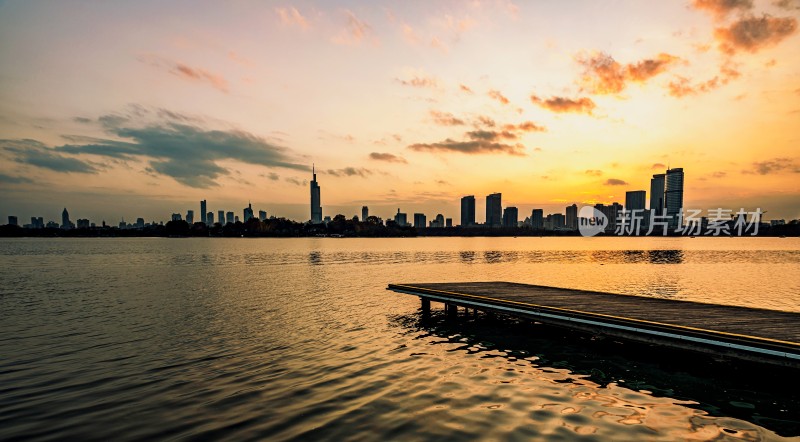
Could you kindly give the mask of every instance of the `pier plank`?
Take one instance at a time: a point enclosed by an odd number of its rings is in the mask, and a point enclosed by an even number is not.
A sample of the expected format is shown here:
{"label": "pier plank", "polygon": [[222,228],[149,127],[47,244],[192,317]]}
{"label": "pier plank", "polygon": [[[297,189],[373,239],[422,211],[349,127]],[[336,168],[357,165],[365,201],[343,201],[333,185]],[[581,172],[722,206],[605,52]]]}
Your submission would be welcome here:
{"label": "pier plank", "polygon": [[419,296],[424,299],[428,296],[472,307],[477,303],[493,306],[523,315],[529,313],[534,316],[548,312],[600,323],[615,324],[617,329],[627,325],[644,328],[646,333],[657,334],[656,330],[693,337],[695,341],[707,337],[711,340],[720,339],[723,345],[735,344],[741,346],[761,348],[765,353],[776,352],[800,365],[800,313],[631,295],[626,295],[497,281],[493,282],[470,282],[390,284],[388,289]]}

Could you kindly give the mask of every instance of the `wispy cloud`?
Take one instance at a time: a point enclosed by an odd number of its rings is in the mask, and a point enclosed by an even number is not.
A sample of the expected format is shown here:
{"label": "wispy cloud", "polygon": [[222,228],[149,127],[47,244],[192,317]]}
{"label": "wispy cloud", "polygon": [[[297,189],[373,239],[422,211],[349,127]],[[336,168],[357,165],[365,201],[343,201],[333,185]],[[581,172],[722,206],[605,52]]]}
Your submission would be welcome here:
{"label": "wispy cloud", "polygon": [[389,153],[373,152],[369,154],[369,158],[373,160],[382,161],[393,163],[398,163],[407,164],[407,160],[400,156]]}
{"label": "wispy cloud", "polygon": [[373,174],[373,171],[365,168],[349,167],[338,169],[329,169],[325,171],[326,174],[331,175],[337,177],[343,177],[356,176],[364,178],[368,176]]}
{"label": "wispy cloud", "polygon": [[725,17],[730,13],[734,11],[744,12],[753,8],[753,0],[692,0],[692,6],[696,9],[706,11],[716,18],[721,19]]}
{"label": "wispy cloud", "polygon": [[404,79],[398,78],[395,79],[401,84],[407,86],[423,88],[438,88],[438,82],[435,77],[420,75],[414,75],[409,78]]}
{"label": "wispy cloud", "polygon": [[514,145],[484,140],[476,140],[458,141],[448,138],[443,141],[434,143],[418,143],[408,146],[409,149],[420,152],[453,152],[467,154],[489,154],[498,153],[519,156],[525,156],[524,147],[520,144],[514,144]]}
{"label": "wispy cloud", "polygon": [[765,14],[761,18],[749,15],[740,18],[727,27],[720,27],[715,29],[714,34],[719,44],[719,49],[724,53],[731,55],[740,51],[755,53],[762,49],[776,45],[796,31],[798,26],[797,20],[793,17],[773,17]]}
{"label": "wispy cloud", "polygon": [[451,113],[444,112],[433,110],[431,110],[430,113],[433,122],[439,125],[446,126],[453,126],[464,125],[465,121],[461,119],[457,118]]}
{"label": "wispy cloud", "polygon": [[785,158],[775,158],[770,160],[759,162],[752,162],[752,169],[748,170],[744,170],[741,172],[748,174],[769,175],[786,172],[795,173],[800,173],[800,165],[798,165],[797,161],[793,159],[783,157]]}
{"label": "wispy cloud", "polygon": [[83,161],[75,158],[65,156],[57,151],[36,140],[30,139],[4,139],[0,141],[0,148],[11,154],[12,159],[21,164],[25,164],[62,173],[73,173],[94,174],[100,171],[87,161]]}
{"label": "wispy cloud", "polygon": [[489,90],[487,94],[489,97],[500,102],[500,103],[505,105],[510,103],[510,102],[507,97],[504,96],[500,91],[494,90]]}
{"label": "wispy cloud", "polygon": [[371,40],[372,42],[377,44],[378,40],[374,33],[370,24],[363,20],[358,18],[352,11],[346,10],[344,12],[347,19],[344,29],[332,39],[333,43],[348,45],[358,45],[363,42]]}
{"label": "wispy cloud", "polygon": [[585,69],[579,82],[583,88],[594,94],[618,94],[624,90],[629,82],[643,83],[655,76],[666,71],[668,67],[681,60],[677,57],[666,53],[662,53],[653,58],[641,60],[635,63],[621,64],[608,54],[600,52],[596,52],[589,54],[580,54],[575,60]]}
{"label": "wispy cloud", "polygon": [[772,4],[782,9],[791,11],[794,10],[800,10],[800,0],[773,0]]}
{"label": "wispy cloud", "polygon": [[188,124],[181,120],[170,119],[167,113],[138,108],[126,113],[105,115],[98,118],[103,130],[114,137],[125,141],[93,138],[81,140],[74,137],[72,143],[50,149],[40,143],[14,149],[18,159],[33,165],[54,170],[96,174],[97,169],[89,163],[73,158],[63,157],[63,154],[100,156],[125,161],[137,159],[147,161],[150,172],[170,177],[187,186],[202,188],[215,186],[217,177],[231,173],[216,162],[224,160],[231,160],[268,167],[277,167],[307,171],[308,166],[294,162],[294,155],[289,149],[275,145],[246,131],[210,129],[202,126],[198,123]]}
{"label": "wispy cloud", "polygon": [[606,180],[604,184],[614,186],[625,185],[629,184],[625,181],[620,179],[610,178]]}
{"label": "wispy cloud", "polygon": [[471,94],[473,94],[474,93],[472,89],[467,86],[463,84],[460,84],[459,86],[459,90],[466,93]]}
{"label": "wispy cloud", "polygon": [[146,54],[139,57],[139,61],[149,65],[166,71],[182,79],[200,83],[208,84],[222,92],[229,93],[228,81],[222,75],[214,73],[202,68],[190,66],[182,62],[172,60],[153,54]]}
{"label": "wispy cloud", "polygon": [[600,176],[602,175],[602,171],[600,170],[586,170],[585,173],[586,175],[595,176]]}
{"label": "wispy cloud", "polygon": [[303,29],[309,29],[310,26],[308,20],[297,9],[293,7],[287,8],[276,8],[275,11],[279,18],[282,24],[292,26],[297,26]]}
{"label": "wispy cloud", "polygon": [[583,113],[591,115],[596,106],[595,102],[591,98],[585,97],[576,98],[576,99],[555,96],[550,98],[545,99],[535,95],[531,95],[531,100],[533,103],[538,105],[553,112],[562,113],[570,112],[571,113]]}
{"label": "wispy cloud", "polygon": [[0,172],[0,183],[11,184],[23,184],[32,183],[35,181],[30,178],[22,176],[16,176],[8,175]]}

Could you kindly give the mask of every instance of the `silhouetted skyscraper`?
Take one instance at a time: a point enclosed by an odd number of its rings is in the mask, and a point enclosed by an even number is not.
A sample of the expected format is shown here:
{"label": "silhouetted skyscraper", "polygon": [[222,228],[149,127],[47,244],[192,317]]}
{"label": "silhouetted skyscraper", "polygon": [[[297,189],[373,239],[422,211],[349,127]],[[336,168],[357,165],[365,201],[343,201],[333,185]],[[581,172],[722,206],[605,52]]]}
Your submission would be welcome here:
{"label": "silhouetted skyscraper", "polygon": [[205,224],[208,224],[207,217],[206,218],[207,212],[207,204],[206,200],[201,200],[200,203],[200,211],[199,213],[201,218],[200,221],[201,222]]}
{"label": "silhouetted skyscraper", "polygon": [[247,208],[244,208],[243,213],[243,218],[244,222],[246,222],[252,218],[253,218],[254,214],[253,212],[252,205],[249,203]]}
{"label": "silhouetted skyscraper", "polygon": [[406,226],[407,224],[407,214],[405,213],[401,213],[399,207],[397,213],[395,216],[395,223],[399,226]]}
{"label": "silhouetted skyscraper", "polygon": [[361,221],[364,222],[365,222],[369,215],[369,213],[368,206],[362,206],[361,213]]}
{"label": "silhouetted skyscraper", "polygon": [[502,225],[502,213],[501,200],[502,196],[501,193],[496,193],[486,196],[486,227],[498,227]]}
{"label": "silhouetted skyscraper", "polygon": [[267,219],[267,212],[262,210],[260,210],[259,213],[259,220],[264,221]]}
{"label": "silhouetted skyscraper", "polygon": [[62,221],[61,228],[64,229],[70,229],[73,227],[69,217],[69,213],[65,207],[62,212]]}
{"label": "silhouetted skyscraper", "polygon": [[208,226],[213,226],[214,222],[214,213],[212,212],[207,212],[206,218],[206,222]]}
{"label": "silhouetted skyscraper", "polygon": [[653,215],[662,215],[664,212],[665,202],[664,204],[665,182],[665,174],[654,174],[651,180],[650,197],[650,210],[653,211]]}
{"label": "silhouetted skyscraper", "polygon": [[629,211],[636,210],[644,210],[646,202],[646,191],[642,190],[636,191],[630,191],[626,192],[625,209]]}
{"label": "silhouetted skyscraper", "polygon": [[577,204],[573,204],[566,207],[566,228],[573,230],[578,230],[578,208]]}
{"label": "silhouetted skyscraper", "polygon": [[188,210],[186,216],[186,222],[191,226],[194,222],[194,211],[192,210]]}
{"label": "silhouetted skyscraper", "polygon": [[510,206],[506,207],[503,213],[503,227],[518,227],[518,211],[517,207]]}
{"label": "silhouetted skyscraper", "polygon": [[225,219],[226,223],[230,223],[231,224],[235,223],[236,218],[238,218],[239,217],[235,217],[234,212],[230,211],[227,211],[225,215]]}
{"label": "silhouetted skyscraper", "polygon": [[219,210],[217,214],[217,218],[218,222],[222,225],[225,225],[225,213],[223,210]]}
{"label": "silhouetted skyscraper", "polygon": [[320,187],[317,182],[315,170],[312,164],[312,174],[313,178],[310,184],[311,223],[318,224],[322,222],[322,215],[321,200]]}
{"label": "silhouetted skyscraper", "polygon": [[531,227],[534,229],[544,229],[544,220],[543,209],[533,209],[531,216]]}
{"label": "silhouetted skyscraper", "polygon": [[18,220],[17,216],[8,216],[8,225],[14,226],[18,226]]}
{"label": "silhouetted skyscraper", "polygon": [[461,227],[467,227],[475,225],[475,199],[474,195],[469,195],[461,198]]}
{"label": "silhouetted skyscraper", "polygon": [[684,173],[682,168],[667,169],[666,175],[665,198],[665,207],[667,216],[669,216],[669,225],[672,229],[678,227],[678,215],[683,206]]}
{"label": "silhouetted skyscraper", "polygon": [[427,223],[426,219],[426,215],[425,215],[421,213],[415,213],[414,216],[414,227],[417,228],[425,228]]}

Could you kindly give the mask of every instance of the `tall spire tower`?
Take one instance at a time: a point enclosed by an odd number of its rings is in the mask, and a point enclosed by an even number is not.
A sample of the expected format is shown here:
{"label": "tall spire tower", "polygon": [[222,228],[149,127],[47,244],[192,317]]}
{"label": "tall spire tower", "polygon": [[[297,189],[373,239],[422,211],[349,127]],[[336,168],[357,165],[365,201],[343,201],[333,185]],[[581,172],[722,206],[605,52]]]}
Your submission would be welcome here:
{"label": "tall spire tower", "polygon": [[317,182],[315,170],[315,166],[312,162],[312,175],[313,179],[310,183],[310,192],[311,218],[310,220],[312,224],[318,224],[322,223],[322,213],[321,202],[320,187]]}

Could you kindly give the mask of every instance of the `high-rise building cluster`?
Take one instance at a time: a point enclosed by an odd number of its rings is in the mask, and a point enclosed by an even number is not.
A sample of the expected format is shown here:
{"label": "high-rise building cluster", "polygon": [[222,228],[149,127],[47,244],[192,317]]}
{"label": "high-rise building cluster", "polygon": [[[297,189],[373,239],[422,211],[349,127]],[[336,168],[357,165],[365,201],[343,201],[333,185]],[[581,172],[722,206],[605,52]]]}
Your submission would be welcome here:
{"label": "high-rise building cluster", "polygon": [[[593,207],[609,219],[608,229],[615,229],[619,213],[624,209],[628,211],[641,211],[643,215],[642,225],[648,226],[651,216],[666,217],[670,228],[677,228],[683,207],[684,173],[682,168],[671,168],[664,173],[654,174],[650,182],[649,210],[647,210],[647,194],[645,190],[626,191],[625,205],[615,202],[608,204],[597,204]],[[566,206],[565,213],[551,213],[546,215],[541,207],[535,209],[521,221],[518,206],[502,207],[502,193],[490,193],[485,198],[485,223],[479,224],[476,220],[476,199],[474,195],[463,196],[460,201],[460,227],[465,228],[481,227],[488,228],[513,228],[521,226],[543,230],[577,230],[580,221],[577,204]],[[241,222],[246,222],[256,217],[251,203],[241,211],[241,218],[232,211],[221,210],[209,211],[206,199],[200,201],[198,214],[193,210],[187,210],[186,214],[172,213],[171,221],[185,220],[189,224],[200,223],[210,226]],[[453,220],[438,214],[429,221],[425,213],[414,213],[412,219],[398,208],[392,220],[400,227],[412,225],[416,228],[444,228],[453,226]],[[28,228],[40,228],[83,229],[96,227],[89,219],[81,218],[73,222],[68,211],[64,207],[60,224],[52,221],[45,224],[43,217],[31,217],[31,222],[22,226]],[[312,165],[312,179],[310,183],[310,224],[330,223],[330,216],[323,217],[321,202],[321,189],[317,179],[314,165]],[[144,229],[157,223],[145,223],[144,218],[137,218],[135,223],[120,222],[118,228],[123,229]],[[368,205],[361,208],[361,222],[370,218]],[[17,216],[8,216],[8,224],[18,226],[19,222]],[[259,210],[257,214],[260,221],[267,221],[267,211]],[[380,218],[374,217],[370,222],[381,222]],[[102,226],[107,227],[104,220]]]}

